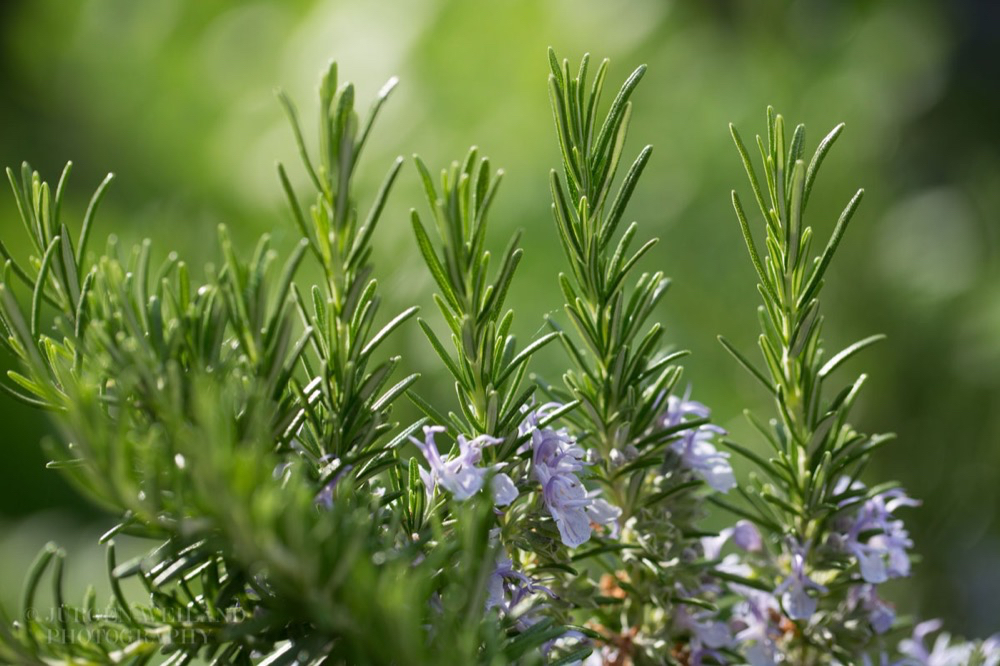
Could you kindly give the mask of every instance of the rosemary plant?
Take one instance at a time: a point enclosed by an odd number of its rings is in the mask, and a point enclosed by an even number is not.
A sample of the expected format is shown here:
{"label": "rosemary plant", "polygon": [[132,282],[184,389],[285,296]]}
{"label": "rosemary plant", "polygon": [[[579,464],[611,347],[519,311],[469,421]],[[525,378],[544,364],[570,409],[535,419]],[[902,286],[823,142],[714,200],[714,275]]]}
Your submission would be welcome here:
{"label": "rosemary plant", "polygon": [[[919,625],[915,638],[899,643],[898,653],[889,639],[911,624],[878,595],[878,586],[890,579],[909,576],[912,542],[896,510],[917,505],[893,481],[868,487],[859,480],[872,455],[894,436],[862,434],[850,424],[849,417],[865,379],[865,374],[831,395],[824,391],[844,362],[884,337],[878,334],[865,338],[826,358],[821,337],[823,324],[819,298],[830,263],[863,196],[859,189],[842,212],[824,249],[814,258],[810,253],[814,232],[805,223],[805,213],[820,166],[845,126],[839,124],[822,140],[807,165],[804,159],[805,127],[798,124],[788,142],[782,117],[768,108],[766,137],[756,137],[764,174],[763,187],[736,127],[730,128],[763,221],[765,251],[761,253],[740,198],[734,190],[732,201],[756,275],[762,304],[758,309],[761,331],[758,342],[764,364],[762,371],[722,336],[719,341],[774,399],[775,416],[765,421],[746,411],[746,415],[771,450],[769,457],[728,439],[725,445],[753,465],[748,481],[737,489],[744,503],[737,505],[713,496],[713,502],[752,522],[766,538],[757,537],[739,561],[729,556],[720,563],[719,573],[742,600],[732,610],[731,624],[751,664],[973,663],[944,660],[941,647],[948,649],[948,639],[937,649],[939,662],[922,646],[922,637],[934,628],[933,622]],[[975,649],[968,644],[954,649],[970,660]],[[996,647],[988,648],[995,662]]]}
{"label": "rosemary plant", "polygon": [[[452,500],[437,504],[434,509],[448,516],[454,503],[466,501],[488,483],[497,518],[488,543],[497,563],[488,582],[487,610],[497,609],[509,631],[524,631],[523,643],[536,648],[566,635],[569,618],[552,605],[535,603],[542,597],[552,597],[552,572],[573,572],[562,553],[553,547],[558,538],[551,525],[539,524],[527,453],[534,433],[574,405],[554,411],[544,419],[524,418],[537,387],[522,385],[531,356],[555,338],[554,332],[540,337],[519,351],[510,330],[515,312],[504,309],[506,296],[523,253],[517,233],[510,241],[491,285],[488,273],[491,253],[484,247],[489,209],[496,195],[502,172],[492,173],[488,158],[480,158],[476,148],[471,149],[462,163],[456,162],[441,173],[439,194],[428,167],[418,158],[414,158],[438,232],[440,248],[435,247],[417,211],[410,213],[417,244],[440,293],[434,297],[451,334],[453,357],[426,321],[418,320],[429,342],[454,379],[460,412],[449,411],[447,416],[411,391],[410,397],[435,425],[424,428],[424,440],[414,440],[429,468],[418,468],[430,504],[439,485]],[[436,437],[445,432],[457,443],[446,457],[441,456]],[[589,654],[587,646],[558,656],[572,660],[574,654]]]}
{"label": "rosemary plant", "polygon": [[577,400],[582,408],[567,416],[573,434],[591,453],[593,477],[620,510],[624,529],[618,542],[592,554],[605,574],[593,592],[618,591],[597,609],[605,656],[642,663],[661,663],[666,659],[700,659],[706,646],[690,633],[714,607],[702,597],[707,572],[702,559],[696,558],[703,489],[726,492],[732,485],[732,468],[710,441],[718,429],[707,425],[709,412],[703,406],[672,396],[682,372],[674,362],[686,353],[664,350],[662,326],[646,324],[670,283],[660,271],[633,276],[639,261],[658,240],[651,239],[632,251],[639,227],[635,221],[619,232],[629,202],[652,153],[650,145],[642,149],[615,188],[631,114],[631,97],[646,69],[638,67],[622,85],[602,122],[598,122],[598,111],[609,62],[601,62],[591,83],[588,79],[589,56],[584,56],[575,79],[566,60],[561,63],[550,49],[550,93],[563,167],[562,177],[552,171],[551,182],[554,218],[571,271],[558,277],[574,336],[550,320],[575,367],[565,374],[565,390],[548,387],[552,396],[559,401]]}
{"label": "rosemary plant", "polygon": [[[769,110],[767,136],[757,140],[763,162],[763,187],[738,132],[732,131],[763,219],[764,253],[735,192],[733,202],[759,283],[762,370],[724,339],[723,344],[774,398],[774,418],[748,417],[774,452],[767,456],[731,440],[680,384],[682,351],[671,351],[653,314],[670,284],[661,271],[637,273],[655,238],[638,245],[639,224],[622,222],[652,152],[648,145],[618,177],[641,67],[630,75],[601,116],[607,60],[590,76],[588,55],[575,74],[550,51],[549,87],[563,171],[551,175],[552,209],[569,270],[559,276],[566,318],[519,350],[506,297],[523,253],[516,233],[493,271],[485,234],[501,176],[475,148],[436,178],[415,158],[437,237],[415,209],[410,216],[418,247],[438,290],[435,299],[452,346],[423,318],[417,322],[456,386],[457,409],[421,398],[416,373],[395,376],[403,359],[384,356],[381,344],[417,313],[414,307],[383,319],[370,244],[404,160],[398,157],[364,209],[352,184],[361,154],[395,79],[381,90],[364,118],[355,111],[355,92],[331,64],[320,84],[318,147],[307,146],[293,102],[280,94],[311,190],[304,200],[282,164],[277,172],[301,240],[282,262],[265,235],[247,257],[219,227],[220,258],[199,280],[175,253],[156,264],[149,241],[124,251],[113,235],[100,255],[87,242],[110,176],[100,184],[79,226],[61,215],[69,164],[54,189],[28,166],[8,174],[33,255],[16,258],[1,240],[0,339],[20,365],[0,388],[27,405],[52,412],[60,434],[46,445],[51,464],[116,520],[105,535],[110,600],[99,601],[93,585],[78,604],[65,597],[63,550],[48,545],[27,575],[21,606],[13,617],[0,608],[0,662],[13,664],[326,665],[522,664],[999,665],[1000,639],[952,644],[931,620],[897,641],[910,623],[879,596],[878,585],[910,573],[910,539],[895,510],[916,504],[893,483],[867,487],[859,479],[874,452],[892,437],[859,433],[848,421],[865,376],[831,396],[825,389],[842,363],[881,338],[869,337],[826,359],[822,351],[819,299],[828,267],[862,196],[851,199],[823,252],[811,260],[812,232],[803,217],[819,168],[843,126],[829,134],[806,165],[802,125],[786,143],[783,119]],[[560,386],[528,375],[529,362],[558,339],[571,364]],[[717,534],[698,527],[710,501],[740,519]],[[392,404],[406,393],[424,417],[403,427],[393,419]],[[720,442],[756,468],[740,485]],[[144,554],[120,563],[115,540],[142,543]],[[300,267],[311,262],[319,284],[302,285]],[[51,610],[44,611],[43,586],[51,591]]]}
{"label": "rosemary plant", "polygon": [[[187,663],[196,657],[214,663],[436,663],[441,650],[489,664],[505,645],[499,635],[484,652],[475,620],[483,611],[464,584],[488,563],[473,534],[486,534],[485,509],[468,507],[454,536],[429,552],[409,535],[399,501],[406,489],[388,492],[386,470],[399,465],[397,449],[418,424],[393,433],[390,406],[415,380],[415,375],[387,384],[399,358],[378,359],[379,344],[416,310],[406,311],[375,328],[378,297],[370,263],[370,239],[402,161],[397,159],[365,216],[360,216],[350,183],[363,147],[391,84],[383,89],[364,122],[359,124],[350,83],[337,88],[336,66],[331,66],[320,87],[320,148],[315,162],[306,149],[292,104],[282,95],[315,197],[306,214],[283,167],[278,171],[303,239],[278,273],[266,236],[248,261],[241,259],[221,228],[222,262],[198,286],[175,254],[154,270],[148,242],[122,258],[113,237],[100,259],[87,252],[89,229],[110,176],[97,191],[75,240],[59,213],[69,166],[55,192],[25,165],[20,183],[9,171],[18,208],[38,255],[23,265],[7,252],[1,296],[5,344],[23,365],[4,389],[28,403],[55,411],[62,434],[49,448],[53,462],[89,497],[121,519],[106,536],[112,602],[99,605],[92,589],[79,607],[69,605],[62,588],[63,552],[47,547],[28,576],[20,616],[0,629],[0,659],[14,663]],[[112,537],[133,535],[151,541],[150,553],[131,562],[117,563]],[[307,252],[317,260],[325,279],[304,298],[292,280]],[[53,579],[54,612],[37,611],[38,588],[47,571]],[[148,603],[137,605],[122,587],[133,579],[148,592]],[[438,610],[408,602],[434,595],[449,601]],[[16,281],[27,286],[31,307],[25,311],[15,296]]]}

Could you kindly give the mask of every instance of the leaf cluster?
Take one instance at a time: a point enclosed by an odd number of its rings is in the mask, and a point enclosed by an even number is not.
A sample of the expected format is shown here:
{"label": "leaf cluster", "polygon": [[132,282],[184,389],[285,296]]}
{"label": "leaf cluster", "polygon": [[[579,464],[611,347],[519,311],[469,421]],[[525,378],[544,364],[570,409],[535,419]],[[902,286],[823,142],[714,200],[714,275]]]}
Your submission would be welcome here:
{"label": "leaf cluster", "polygon": [[503,171],[492,172],[489,159],[480,157],[477,149],[472,147],[462,163],[455,162],[440,174],[440,192],[429,169],[419,158],[415,158],[438,235],[437,248],[416,210],[411,213],[412,225],[420,251],[440,292],[434,298],[450,331],[454,356],[449,352],[427,322],[419,322],[430,343],[454,379],[461,414],[450,413],[446,419],[418,397],[414,398],[432,419],[461,433],[490,435],[502,439],[515,437],[523,417],[522,408],[529,404],[535,389],[533,385],[520,390],[531,356],[554,338],[554,333],[543,335],[519,351],[510,329],[515,315],[512,309],[504,309],[507,293],[523,253],[519,246],[520,232],[511,239],[491,280],[489,268],[492,254],[485,245],[489,210],[495,198]]}
{"label": "leaf cluster", "polygon": [[788,143],[782,117],[769,108],[766,138],[756,137],[766,185],[763,189],[738,130],[730,128],[763,220],[766,250],[762,258],[739,196],[733,191],[732,202],[759,282],[761,335],[757,338],[764,364],[763,372],[723,337],[719,341],[774,396],[778,417],[766,425],[751,417],[752,422],[770,446],[775,457],[766,460],[736,442],[727,443],[736,452],[749,459],[767,478],[744,493],[755,509],[754,516],[762,525],[781,533],[790,524],[801,541],[820,537],[828,521],[838,512],[865,499],[852,490],[840,495],[833,491],[841,476],[856,480],[874,450],[892,439],[891,435],[867,435],[854,431],[847,419],[865,379],[864,375],[826,401],[822,391],[835,369],[858,352],[883,338],[877,335],[860,340],[826,359],[821,338],[823,321],[819,301],[825,274],[864,193],[860,189],[846,206],[823,250],[810,260],[813,230],[804,223],[805,210],[819,169],[844,126],[839,124],[822,140],[808,164],[804,161],[805,126],[797,125]]}
{"label": "leaf cluster", "polygon": [[[26,165],[20,181],[9,171],[16,201],[37,256],[18,263],[6,248],[0,308],[4,345],[21,363],[4,388],[27,403],[58,412],[60,435],[47,445],[53,463],[88,497],[118,517],[118,525],[107,534],[112,605],[99,609],[92,591],[78,607],[64,598],[61,550],[48,548],[28,579],[21,617],[0,632],[0,659],[28,663],[110,664],[187,663],[197,658],[216,664],[291,663],[432,663],[447,648],[463,663],[501,663],[541,644],[482,620],[484,582],[494,562],[486,536],[491,517],[490,508],[473,502],[447,534],[436,517],[414,524],[411,508],[422,485],[398,481],[398,448],[421,422],[394,433],[390,406],[417,378],[389,382],[399,358],[379,359],[379,345],[416,311],[408,310],[376,327],[379,300],[370,262],[370,239],[402,161],[396,161],[362,222],[350,186],[365,139],[391,85],[384,88],[364,123],[358,123],[351,84],[336,86],[336,67],[331,65],[321,87],[319,158],[311,161],[292,103],[282,95],[315,197],[306,217],[283,166],[277,170],[303,238],[279,268],[267,237],[244,259],[220,227],[221,258],[199,284],[174,253],[156,266],[148,241],[123,257],[113,237],[99,259],[86,252],[92,220],[110,177],[96,193],[75,240],[59,216],[68,167],[55,192]],[[148,553],[127,564],[116,563],[111,537],[151,541]],[[308,256],[316,260],[324,279],[303,297],[294,277]],[[54,591],[54,621],[33,606],[47,571]],[[131,580],[149,595],[149,605],[137,606],[125,587]],[[28,287],[27,312],[14,292],[17,281]],[[412,601],[440,598],[440,608]]]}
{"label": "leaf cluster", "polygon": [[370,241],[403,161],[396,159],[362,222],[350,188],[358,161],[376,117],[396,82],[393,78],[381,89],[363,124],[354,109],[354,85],[348,82],[337,88],[337,66],[333,62],[320,83],[319,148],[316,165],[305,146],[295,107],[283,92],[278,94],[291,122],[305,169],[316,190],[306,217],[282,164],[277,166],[293,215],[307,245],[320,263],[326,279],[322,285],[313,285],[307,297],[287,278],[313,354],[300,357],[308,381],[302,385],[291,378],[290,388],[301,408],[294,422],[297,444],[319,461],[330,455],[351,465],[391,428],[388,406],[418,379],[415,373],[385,388],[400,360],[398,356],[373,364],[373,353],[388,335],[418,311],[415,307],[403,311],[379,329],[373,329],[380,300],[370,264]]}
{"label": "leaf cluster", "polygon": [[549,89],[563,164],[562,177],[553,170],[550,178],[555,222],[571,271],[559,277],[567,314],[578,339],[574,339],[552,322],[577,369],[564,376],[571,395],[582,407],[581,429],[593,431],[603,454],[630,444],[641,447],[664,441],[644,439],[665,406],[666,396],[680,377],[680,369],[672,363],[680,356],[661,354],[663,330],[657,322],[644,330],[644,326],[670,284],[661,271],[641,274],[630,291],[627,279],[641,257],[658,242],[653,238],[632,251],[639,224],[633,222],[617,235],[628,203],[651,156],[652,147],[643,148],[627,170],[616,191],[613,187],[625,145],[631,112],[631,97],[646,69],[638,67],[619,89],[602,123],[598,123],[600,101],[608,68],[607,59],[600,64],[592,82],[588,83],[589,56],[584,56],[576,76],[572,77],[567,60],[560,63],[550,49]]}

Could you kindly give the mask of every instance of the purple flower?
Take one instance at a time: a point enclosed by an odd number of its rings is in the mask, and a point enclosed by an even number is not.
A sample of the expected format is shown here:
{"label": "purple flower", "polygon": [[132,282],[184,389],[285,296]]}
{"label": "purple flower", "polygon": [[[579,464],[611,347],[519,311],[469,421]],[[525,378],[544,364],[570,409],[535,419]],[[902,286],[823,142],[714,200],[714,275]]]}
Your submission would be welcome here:
{"label": "purple flower", "polygon": [[877,595],[875,586],[871,584],[867,584],[854,587],[850,590],[848,597],[848,607],[852,609],[859,608],[865,612],[874,631],[879,634],[885,634],[892,626],[896,617],[894,609]]}
{"label": "purple flower", "polygon": [[747,520],[740,520],[734,526],[732,535],[733,543],[741,549],[747,552],[759,552],[763,547],[763,543],[761,535],[757,527],[751,522]]}
{"label": "purple flower", "polygon": [[772,619],[780,616],[778,601],[771,594],[752,588],[744,588],[742,592],[745,599],[734,607],[732,619],[736,641],[744,645],[743,652],[750,666],[775,666],[777,655],[776,641],[782,636],[782,631],[773,625]]}
{"label": "purple flower", "polygon": [[491,479],[491,488],[495,506],[506,506],[516,500],[519,494],[515,485],[510,477],[504,473],[498,473]]}
{"label": "purple flower", "polygon": [[703,659],[710,656],[718,661],[723,659],[720,649],[729,648],[733,643],[733,637],[730,628],[707,611],[693,613],[684,605],[680,605],[675,609],[674,622],[677,628],[690,633],[690,657],[689,661],[692,666],[701,666]]}
{"label": "purple flower", "polygon": [[571,473],[551,475],[547,480],[542,482],[544,503],[555,521],[563,543],[572,548],[578,547],[589,540],[592,530],[586,510],[591,501],[587,496],[587,492],[580,481]]}
{"label": "purple flower", "polygon": [[555,599],[555,594],[549,588],[538,583],[525,574],[514,569],[512,560],[500,554],[497,559],[495,568],[491,575],[487,585],[487,593],[486,610],[496,607],[508,613],[526,597],[537,592],[542,592]]}
{"label": "purple flower", "polygon": [[1000,666],[1000,633],[997,633],[983,641],[980,649],[985,660],[984,666]]}
{"label": "purple flower", "polygon": [[531,433],[539,428],[539,422],[563,406],[563,405],[557,402],[547,402],[533,409],[527,404],[521,407],[521,411],[526,415],[518,427],[518,431],[519,435],[523,436]]}
{"label": "purple flower", "polygon": [[747,552],[756,552],[763,548],[762,538],[756,526],[748,520],[740,520],[733,527],[722,529],[716,537],[702,537],[701,542],[706,560],[713,560],[718,558],[725,543],[731,539],[736,546]]}
{"label": "purple flower", "polygon": [[[893,512],[901,506],[919,506],[919,502],[910,498],[900,489],[893,489],[876,495],[864,502],[843,537],[843,548],[858,559],[861,576],[868,583],[878,584],[892,578],[909,576],[910,562],[907,551],[913,545],[902,521],[894,519]],[[834,490],[839,494],[847,489],[847,481],[843,478]]]}
{"label": "purple flower", "polygon": [[692,419],[707,419],[710,415],[710,409],[703,404],[689,399],[691,391],[689,386],[683,398],[669,395],[667,408],[660,420],[662,428],[669,428],[679,426],[691,417]]}
{"label": "purple flower", "polygon": [[[736,484],[728,453],[718,451],[710,440],[718,434],[725,434],[726,430],[710,424],[705,424],[682,431],[680,439],[671,444],[671,449],[680,456],[682,464],[704,479],[712,488],[719,492],[729,492]],[[666,410],[659,420],[662,428],[675,428],[682,425],[691,418],[696,419],[709,418],[710,410],[703,404],[689,399],[690,387],[684,397],[669,396]]]}
{"label": "purple flower", "polygon": [[577,445],[575,439],[564,429],[545,428],[533,430],[531,436],[532,459],[535,469],[544,468],[551,474],[575,473],[583,470],[586,465],[584,461],[585,451]]}
{"label": "purple flower", "polygon": [[[424,426],[424,442],[411,437],[411,441],[416,445],[428,463],[429,469],[419,468],[420,475],[430,498],[439,484],[460,501],[468,499],[482,488],[489,469],[477,466],[482,458],[482,449],[486,446],[497,444],[503,441],[484,435],[471,440],[459,434],[457,441],[460,452],[452,458],[442,458],[435,442],[435,435],[446,430],[439,426]],[[509,497],[509,488],[505,482],[501,480],[500,485],[502,497]],[[513,485],[507,475],[497,475],[506,477],[506,481]]]}
{"label": "purple flower", "polygon": [[534,477],[542,486],[544,504],[555,522],[563,543],[570,547],[576,547],[588,541],[592,533],[591,522],[612,526],[612,535],[617,533],[617,519],[621,514],[621,510],[598,498],[598,493],[588,493],[576,474],[585,468],[584,451],[566,431],[546,428],[532,431],[532,469]]}
{"label": "purple flower", "polygon": [[[754,570],[750,565],[743,561],[739,555],[735,554],[730,554],[723,558],[721,562],[715,566],[717,570],[744,578],[752,578],[754,574]],[[729,583],[728,587],[742,596],[747,596],[757,589],[736,583]]]}
{"label": "purple flower", "polygon": [[782,604],[789,618],[796,620],[809,620],[816,611],[817,603],[816,598],[807,594],[809,589],[822,593],[827,593],[827,588],[815,582],[805,573],[806,557],[808,553],[808,544],[802,546],[793,541],[790,545],[791,555],[791,573],[775,590],[775,595],[781,595]]}
{"label": "purple flower", "polygon": [[591,502],[586,508],[587,513],[592,523],[604,526],[609,528],[609,536],[617,539],[619,532],[618,520],[622,513],[621,509],[612,505],[605,500],[599,497],[601,491],[595,490],[587,494]]}
{"label": "purple flower", "polygon": [[917,624],[913,631],[912,638],[902,640],[899,645],[899,652],[913,660],[905,662],[914,666],[966,666],[972,653],[972,646],[968,644],[950,646],[950,636],[946,633],[942,633],[937,636],[933,647],[929,652],[925,644],[925,640],[928,635],[940,629],[942,625],[941,620],[930,620]]}
{"label": "purple flower", "polygon": [[912,638],[902,640],[899,645],[899,652],[910,658],[901,662],[907,666],[966,666],[971,663],[974,655],[978,655],[981,659],[978,663],[988,666],[998,666],[1000,662],[1000,634],[994,635],[978,645],[968,642],[951,645],[951,636],[947,633],[943,632],[938,635],[931,650],[926,649],[925,640],[928,635],[941,629],[941,620],[931,620],[920,623],[914,628]]}

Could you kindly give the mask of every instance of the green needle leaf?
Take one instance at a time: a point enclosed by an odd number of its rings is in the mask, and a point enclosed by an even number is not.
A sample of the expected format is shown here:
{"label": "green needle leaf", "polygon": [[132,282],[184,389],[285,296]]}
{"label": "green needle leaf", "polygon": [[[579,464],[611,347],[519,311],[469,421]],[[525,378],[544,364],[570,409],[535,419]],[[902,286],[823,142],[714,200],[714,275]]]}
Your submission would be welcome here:
{"label": "green needle leaf", "polygon": [[846,230],[848,225],[861,201],[864,193],[864,189],[859,189],[842,213],[827,245],[817,265],[810,276],[807,284],[798,300],[797,307],[801,309],[814,295],[818,290],[823,276],[830,263],[835,252]]}
{"label": "green needle leaf", "polygon": [[716,337],[723,346],[736,360],[743,367],[767,389],[769,393],[773,394],[774,388],[769,379],[759,370],[741,353],[727,340],[722,335]]}
{"label": "green needle leaf", "polygon": [[42,293],[45,288],[49,270],[53,260],[54,254],[60,243],[60,237],[56,236],[52,240],[45,253],[41,263],[37,280],[35,284],[33,293],[30,325],[31,341],[37,340],[39,330]]}
{"label": "green needle leaf", "polygon": [[516,355],[502,372],[497,379],[496,386],[502,386],[511,373],[521,364],[527,361],[536,352],[560,335],[555,332],[551,332],[542,336],[526,347]]}
{"label": "green needle leaf", "polygon": [[886,339],[885,334],[876,334],[863,339],[852,344],[835,355],[819,370],[818,376],[821,380],[828,376],[839,366],[857,353],[871,345]]}
{"label": "green needle leaf", "polygon": [[635,160],[627,173],[607,215],[605,222],[600,232],[599,244],[601,248],[605,247],[610,241],[623,216],[624,211],[647,164],[652,153],[652,146],[646,146]]}
{"label": "green needle leaf", "polygon": [[458,298],[455,294],[449,280],[426,231],[421,222],[417,212],[414,209],[411,213],[411,221],[420,251],[434,279],[447,301],[457,312],[461,312],[462,308]]}
{"label": "green needle leaf", "polygon": [[115,177],[113,173],[109,173],[101,183],[92,197],[86,211],[82,225],[80,236],[76,251],[76,262],[78,266],[83,264],[85,256],[87,243],[91,232],[93,221],[96,215],[97,210],[105,194],[107,188]]}
{"label": "green needle leaf", "polygon": [[741,230],[751,258],[752,263],[758,275],[762,287],[764,288],[774,304],[780,304],[781,300],[776,292],[760,259],[752,236],[751,231],[737,193],[733,190],[732,193],[732,202],[738,218]]}
{"label": "green needle leaf", "polygon": [[803,209],[805,208],[818,171],[830,149],[843,131],[845,127],[845,123],[840,123],[821,141],[811,160],[806,173],[803,196]]}

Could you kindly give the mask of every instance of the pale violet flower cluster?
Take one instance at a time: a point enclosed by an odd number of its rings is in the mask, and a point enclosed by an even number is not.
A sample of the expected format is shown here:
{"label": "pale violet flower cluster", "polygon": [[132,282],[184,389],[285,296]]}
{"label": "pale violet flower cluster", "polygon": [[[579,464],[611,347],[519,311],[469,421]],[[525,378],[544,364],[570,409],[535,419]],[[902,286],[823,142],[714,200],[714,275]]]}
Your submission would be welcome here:
{"label": "pale violet flower cluster", "polygon": [[585,460],[586,452],[565,429],[538,428],[539,414],[552,409],[549,403],[526,415],[521,431],[525,434],[530,433],[530,448],[532,452],[532,476],[541,486],[544,505],[555,522],[562,542],[568,547],[575,548],[591,539],[593,524],[608,526],[611,536],[616,536],[618,528],[617,521],[622,511],[599,496],[599,491],[588,492],[578,475],[588,466]]}
{"label": "pale violet flower cluster", "polygon": [[[733,582],[727,586],[741,598],[733,607],[727,625],[713,620],[709,614],[702,612],[687,627],[691,633],[691,663],[700,663],[702,658],[712,656],[718,664],[727,662],[715,653],[723,648],[741,652],[749,666],[775,666],[783,662],[782,643],[795,630],[789,619],[807,620],[816,612],[817,600],[813,593],[826,593],[826,588],[812,579],[805,570],[809,547],[789,538],[787,548],[790,572],[772,593]],[[702,538],[702,546],[707,560],[718,560],[725,542],[731,542],[745,554],[764,553],[763,537],[754,523],[742,519],[732,527],[722,530],[718,536]],[[733,553],[723,558],[716,567],[717,571],[747,578],[753,577],[753,568],[743,560],[743,556]]]}
{"label": "pale violet flower cluster", "polygon": [[[683,466],[691,470],[705,481],[710,487],[719,492],[727,492],[736,485],[735,479],[728,453],[718,451],[712,441],[716,436],[727,433],[721,428],[711,424],[704,424],[682,431],[680,438],[671,445],[672,451],[679,456]],[[682,399],[672,395],[668,397],[667,407],[660,420],[660,426],[665,429],[681,427],[687,420],[706,419],[710,416],[710,409],[702,403],[690,400],[690,389]]]}
{"label": "pale violet flower cluster", "polygon": [[784,630],[775,619],[781,617],[780,609],[777,599],[769,593],[757,589],[745,588],[742,595],[743,599],[734,609],[731,623],[735,631],[734,638],[740,645],[749,666],[774,666],[777,662],[779,652],[778,643],[784,636]]}
{"label": "pale violet flower cluster", "polygon": [[[905,577],[910,574],[910,560],[907,551],[914,546],[902,521],[895,518],[892,513],[901,506],[919,506],[920,502],[910,498],[900,489],[893,489],[876,495],[864,502],[856,515],[847,521],[846,529],[838,536],[841,547],[857,559],[862,578],[868,583],[879,584],[892,578]],[[859,482],[850,483],[847,479],[841,479],[834,492],[839,495],[850,489],[861,490],[865,487]]]}
{"label": "pale violet flower cluster", "polygon": [[419,472],[430,499],[438,485],[453,495],[456,500],[463,501],[475,495],[483,486],[488,475],[492,471],[497,472],[492,476],[491,489],[494,503],[498,506],[506,506],[517,498],[518,492],[512,480],[507,474],[497,471],[500,466],[486,467],[480,466],[483,448],[500,443],[499,439],[483,435],[469,441],[463,434],[457,437],[458,452],[453,456],[446,458],[440,454],[434,436],[447,430],[439,426],[424,426],[424,441],[410,438],[426,459],[429,469],[420,468]]}
{"label": "pale violet flower cluster", "polygon": [[[793,573],[787,590],[772,593],[743,585],[731,584],[729,588],[741,598],[733,607],[729,621],[729,628],[732,633],[732,640],[729,646],[740,653],[748,666],[776,666],[787,662],[783,656],[783,646],[789,636],[793,635],[795,627],[787,617],[778,596],[783,594],[789,596],[788,602],[803,603],[800,599],[794,601],[791,597],[808,586],[807,578],[800,578]],[[748,578],[752,573],[752,568],[734,555],[728,555],[720,565],[718,570]]]}
{"label": "pale violet flower cluster", "polygon": [[902,659],[894,660],[884,653],[880,654],[877,662],[868,657],[863,661],[864,666],[968,666],[974,663],[980,666],[1000,666],[1000,634],[996,634],[978,644],[970,642],[953,643],[950,635],[945,632],[939,633],[930,647],[926,644],[928,637],[942,627],[941,620],[930,620],[917,624],[913,631],[912,637],[902,640],[898,647]]}
{"label": "pale violet flower cluster", "polygon": [[[857,481],[841,480],[835,489],[836,496],[849,498],[841,502],[844,512],[830,537],[820,546],[788,537],[784,543],[781,567],[786,572],[772,593],[736,584],[728,586],[743,599],[733,607],[729,627],[733,634],[733,643],[745,657],[749,666],[772,666],[789,661],[783,650],[784,641],[796,634],[795,621],[809,623],[816,617],[819,599],[831,593],[827,587],[813,579],[810,564],[832,552],[856,561],[859,574],[849,586],[840,604],[841,613],[850,618],[865,618],[874,634],[883,635],[891,629],[896,619],[895,610],[877,594],[877,585],[893,578],[910,575],[910,563],[908,551],[912,544],[902,522],[893,515],[897,508],[920,504],[897,489],[881,492],[861,501],[866,488]],[[915,637],[900,644],[899,654],[906,656],[902,661],[892,661],[887,654],[869,664],[881,666],[947,666],[969,663],[948,655],[972,655],[971,645],[953,646],[940,637],[932,650],[924,648],[924,636],[939,625],[922,625]],[[746,552],[763,551],[760,535],[752,523],[741,521],[714,537],[703,538],[702,542],[706,559],[717,559],[725,542],[729,540]],[[746,578],[752,576],[752,567],[730,554],[718,566],[719,570]],[[984,649],[997,649],[988,641]]]}
{"label": "pale violet flower cluster", "polygon": [[675,611],[674,616],[675,627],[690,632],[689,648],[690,652],[688,662],[693,666],[701,666],[704,659],[711,657],[714,663],[726,663],[726,659],[720,650],[731,646],[733,639],[732,635],[727,624],[716,619],[710,611],[692,612],[685,605],[679,605]]}
{"label": "pale violet flower cluster", "polygon": [[878,634],[883,634],[889,631],[895,621],[896,614],[894,608],[879,597],[876,590],[876,586],[871,583],[852,587],[848,594],[847,604],[850,610],[860,610],[868,619],[874,631]]}
{"label": "pale violet flower cluster", "polygon": [[[875,495],[861,503],[856,512],[837,520],[837,531],[830,536],[829,545],[834,549],[852,556],[857,562],[862,583],[851,587],[846,600],[846,610],[864,616],[876,634],[884,634],[890,630],[895,620],[895,609],[879,597],[876,586],[891,579],[909,576],[911,567],[908,551],[913,545],[903,522],[894,516],[894,510],[906,506],[917,506],[921,503],[910,498],[900,489],[892,489]],[[839,496],[849,492],[860,493],[866,489],[863,483],[842,478],[835,488],[835,494]],[[841,506],[848,507],[853,500],[848,499],[841,501]]]}
{"label": "pale violet flower cluster", "polygon": [[[705,663],[730,663],[723,651],[737,650],[750,643],[750,653],[760,649],[766,653],[771,649],[771,643],[764,628],[770,616],[762,611],[759,623],[754,612],[757,607],[744,603],[742,608],[738,605],[729,621],[719,620],[718,613],[703,608],[679,604],[674,611],[673,623],[675,628],[689,635],[687,662],[693,666],[700,666]],[[718,560],[725,545],[728,541],[745,553],[760,552],[763,548],[763,539],[757,527],[750,521],[740,520],[734,526],[723,529],[717,536],[701,538],[701,545],[706,560]],[[733,553],[726,556],[717,566],[717,570],[746,577],[750,574],[749,568],[742,560],[742,555]],[[698,590],[678,589],[678,596],[711,599],[722,591],[714,578],[708,578]],[[759,591],[744,586],[732,585],[744,598],[754,600]],[[744,621],[743,612],[749,614],[748,621]]]}

